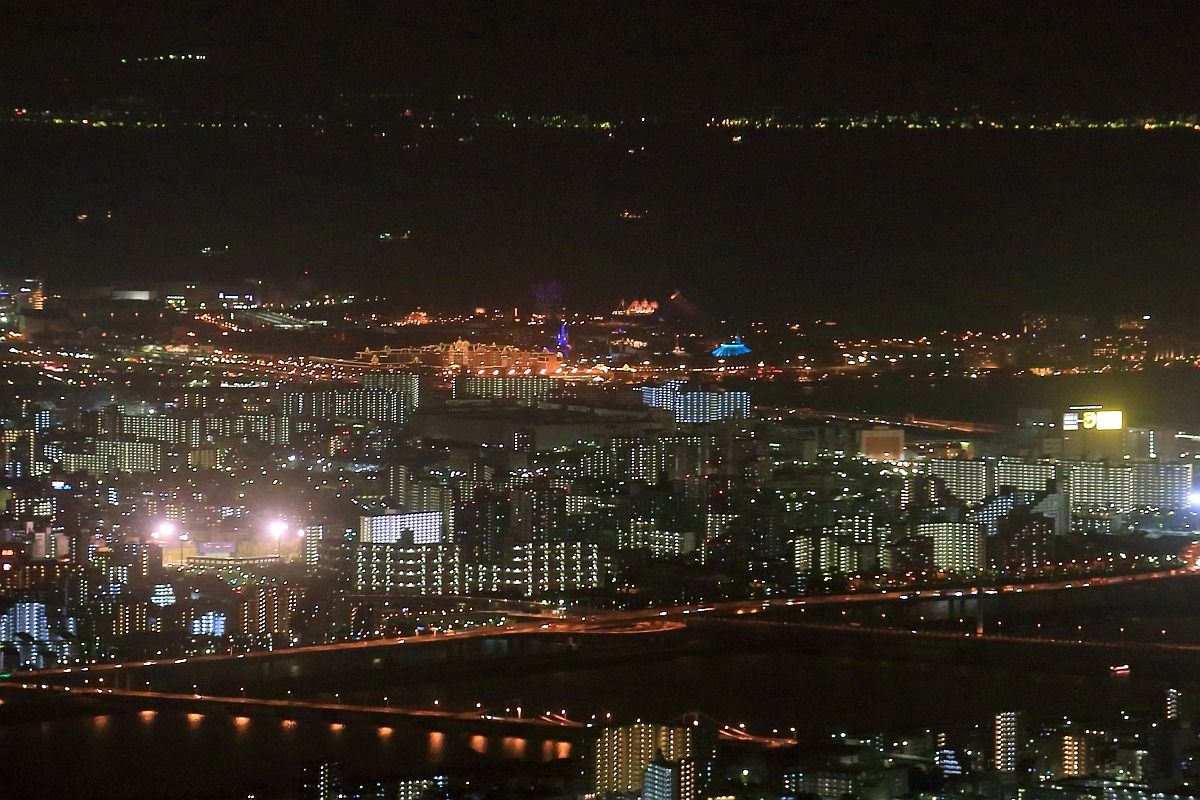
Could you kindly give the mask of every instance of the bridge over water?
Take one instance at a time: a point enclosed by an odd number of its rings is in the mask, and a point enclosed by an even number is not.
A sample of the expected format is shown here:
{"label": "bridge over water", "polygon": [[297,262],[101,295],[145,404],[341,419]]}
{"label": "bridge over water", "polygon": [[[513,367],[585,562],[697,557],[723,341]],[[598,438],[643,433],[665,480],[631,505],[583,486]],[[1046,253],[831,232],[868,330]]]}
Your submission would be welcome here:
{"label": "bridge over water", "polygon": [[1200,663],[1200,644],[1091,641],[1083,637],[1005,635],[993,629],[983,638],[967,630],[926,629],[914,624],[916,619],[972,618],[982,597],[985,614],[1104,613],[1194,602],[1200,588],[1200,575],[1188,569],[999,586],[856,592],[852,594],[747,600],[623,612],[606,612],[403,638],[334,643],[295,648],[45,670],[18,674],[0,685],[0,696],[31,703],[30,694],[49,693],[59,701],[68,694],[96,707],[174,708],[193,713],[217,710],[230,714],[305,714],[369,719],[378,725],[400,717],[442,725],[467,724],[505,728],[539,726],[576,730],[569,716],[494,714],[485,709],[458,711],[404,707],[401,697],[384,706],[342,703],[339,696],[430,678],[471,680],[484,664],[490,673],[586,667],[688,652],[712,652],[730,648],[792,648],[914,660],[1034,658],[1094,670],[1129,661],[1137,670],[1191,670]]}

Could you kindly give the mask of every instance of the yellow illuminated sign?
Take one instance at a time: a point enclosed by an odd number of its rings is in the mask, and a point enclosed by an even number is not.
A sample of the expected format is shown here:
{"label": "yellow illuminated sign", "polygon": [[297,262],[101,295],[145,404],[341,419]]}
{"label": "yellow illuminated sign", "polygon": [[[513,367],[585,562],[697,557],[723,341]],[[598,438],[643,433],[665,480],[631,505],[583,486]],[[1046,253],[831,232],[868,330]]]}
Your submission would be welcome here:
{"label": "yellow illuminated sign", "polygon": [[1068,411],[1063,416],[1063,431],[1069,431],[1084,430],[1111,431],[1123,429],[1123,411],[1098,408],[1085,408]]}
{"label": "yellow illuminated sign", "polygon": [[1119,430],[1123,428],[1123,412],[1118,410],[1100,410],[1091,413],[1090,418],[1088,413],[1084,413],[1083,422],[1085,429],[1108,430]]}

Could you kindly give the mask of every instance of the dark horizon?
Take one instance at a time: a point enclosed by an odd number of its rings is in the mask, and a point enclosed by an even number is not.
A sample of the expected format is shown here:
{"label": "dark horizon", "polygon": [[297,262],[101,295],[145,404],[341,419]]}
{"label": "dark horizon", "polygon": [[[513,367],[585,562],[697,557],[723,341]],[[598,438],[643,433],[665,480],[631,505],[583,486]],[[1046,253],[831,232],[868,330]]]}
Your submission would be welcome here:
{"label": "dark horizon", "polygon": [[[628,298],[684,292],[716,317],[835,318],[874,325],[883,332],[1008,325],[1024,311],[1045,309],[1103,316],[1135,310],[1193,319],[1194,273],[1197,135],[1190,131],[721,131],[703,127],[709,115],[746,113],[812,120],[824,114],[888,112],[1016,118],[1187,116],[1200,112],[1200,72],[1189,48],[1198,24],[1187,4],[843,3],[569,4],[392,4],[379,8],[309,4],[292,15],[213,1],[180,9],[13,9],[0,98],[9,103],[0,162],[11,189],[0,202],[0,273],[43,273],[51,286],[243,275],[288,282],[307,272],[322,286],[386,292],[398,304],[444,309],[528,304],[533,284],[559,281],[570,306],[589,310]],[[496,112],[617,118],[616,129],[553,130],[543,121],[509,131]],[[53,118],[166,120],[167,129],[138,130],[54,125]],[[172,54],[205,55],[205,60],[137,61]],[[185,127],[246,122],[252,130]]]}
{"label": "dark horizon", "polygon": [[1200,106],[1200,76],[1192,50],[1200,22],[1187,2],[1140,3],[1117,1],[1054,4],[981,0],[969,3],[845,2],[622,2],[549,4],[526,0],[501,3],[474,2],[359,4],[309,2],[278,8],[210,0],[183,8],[134,4],[56,8],[32,3],[9,9],[9,35],[0,62],[12,79],[4,91],[16,97],[22,93],[120,92],[147,74],[120,60],[188,51],[210,56],[200,69],[163,75],[139,87],[152,93],[197,92],[199,101],[304,103],[355,93],[388,92],[452,95],[464,92],[534,110],[642,114],[666,111],[759,112],[783,106],[821,114],[848,111],[947,111],[956,107],[1003,111],[1125,114],[1196,111]]}
{"label": "dark horizon", "polygon": [[[444,310],[531,304],[533,285],[558,280],[572,309],[595,310],[622,298],[657,297],[678,289],[717,318],[835,319],[872,324],[877,333],[1011,326],[1026,311],[1045,310],[1100,315],[1135,312],[1195,319],[1190,295],[1200,287],[1192,262],[1200,237],[1191,221],[1197,198],[1187,165],[1200,166],[1192,133],[1076,132],[1065,134],[942,132],[750,134],[735,146],[724,133],[619,133],[615,141],[589,132],[482,133],[469,143],[423,137],[416,152],[382,141],[286,134],[4,130],[4,170],[22,194],[9,196],[0,225],[0,272],[44,274],[52,291],[79,284],[143,285],[201,275],[286,282],[307,273],[320,287],[385,293],[397,304]],[[230,253],[203,257],[202,249],[227,246]],[[621,219],[623,209],[635,209],[643,219]]]}

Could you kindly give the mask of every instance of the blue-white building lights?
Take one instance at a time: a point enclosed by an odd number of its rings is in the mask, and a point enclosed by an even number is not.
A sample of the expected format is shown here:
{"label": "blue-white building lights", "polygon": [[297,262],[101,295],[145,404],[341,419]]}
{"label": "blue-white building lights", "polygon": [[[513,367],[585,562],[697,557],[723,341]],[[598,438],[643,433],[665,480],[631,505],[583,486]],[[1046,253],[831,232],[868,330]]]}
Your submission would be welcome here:
{"label": "blue-white building lights", "polygon": [[676,422],[695,424],[716,422],[733,419],[749,418],[751,406],[749,393],[745,391],[718,389],[710,390],[691,388],[683,380],[673,380],[661,385],[640,387],[643,403],[648,406],[670,410],[674,413]]}
{"label": "blue-white building lights", "polygon": [[728,342],[723,342],[711,351],[712,356],[719,358],[730,358],[744,356],[749,354],[751,350],[743,341],[740,334]]}

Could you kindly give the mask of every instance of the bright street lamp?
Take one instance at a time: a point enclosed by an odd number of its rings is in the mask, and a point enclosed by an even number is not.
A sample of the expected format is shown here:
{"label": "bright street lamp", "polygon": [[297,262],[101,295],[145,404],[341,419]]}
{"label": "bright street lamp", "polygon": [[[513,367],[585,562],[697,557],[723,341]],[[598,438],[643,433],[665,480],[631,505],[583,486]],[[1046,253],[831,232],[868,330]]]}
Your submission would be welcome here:
{"label": "bright street lamp", "polygon": [[284,520],[276,519],[268,523],[267,530],[269,534],[275,541],[275,555],[280,555],[280,540],[288,532],[288,525]]}
{"label": "bright street lamp", "polygon": [[178,541],[180,550],[179,561],[181,567],[183,564],[184,558],[183,551],[185,542],[188,541],[188,535],[180,530],[178,525],[172,521],[168,520],[162,520],[151,532],[151,538],[155,541],[160,543],[168,539],[176,537]]}
{"label": "bright street lamp", "polygon": [[175,523],[169,520],[159,521],[156,527],[152,530],[151,535],[153,539],[171,538],[176,534],[177,530]]}

